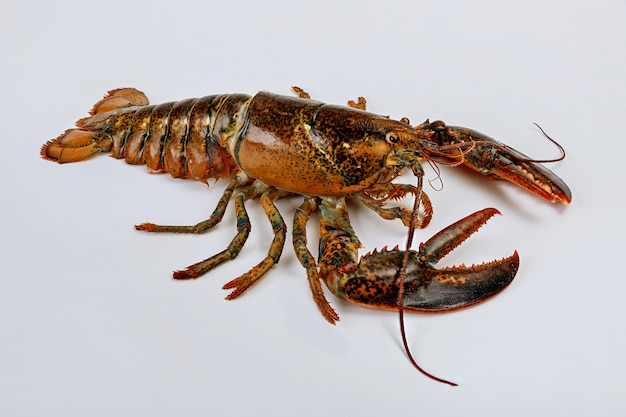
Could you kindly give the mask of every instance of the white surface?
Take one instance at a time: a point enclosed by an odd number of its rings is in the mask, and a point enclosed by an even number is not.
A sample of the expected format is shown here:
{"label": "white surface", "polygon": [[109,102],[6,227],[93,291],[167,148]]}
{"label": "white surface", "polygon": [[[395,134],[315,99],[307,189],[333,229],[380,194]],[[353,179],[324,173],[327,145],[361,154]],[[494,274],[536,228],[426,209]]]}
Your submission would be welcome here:
{"label": "white surface", "polygon": [[[0,8],[2,153],[2,230],[0,310],[0,414],[6,416],[381,415],[442,415],[525,416],[532,415],[624,416],[626,283],[623,270],[625,240],[623,162],[626,152],[623,123],[626,112],[626,5],[624,1],[426,2],[269,2],[153,1],[144,3],[125,1],[4,2]],[[109,89],[124,86],[140,87],[155,102],[226,92],[254,93],[261,89],[289,95],[289,86],[299,84],[319,100],[340,104],[364,94],[372,111],[418,122],[427,117],[481,130],[539,159],[559,155],[531,123],[536,121],[567,149],[567,159],[551,166],[574,190],[571,207],[554,207],[509,185],[482,181],[462,170],[442,169],[444,190],[429,192],[436,209],[434,224],[416,238],[422,241],[451,222],[475,210],[492,205],[504,212],[446,260],[459,263],[487,260],[520,251],[522,265],[514,284],[498,297],[476,308],[448,315],[410,316],[407,322],[410,342],[420,363],[432,372],[461,384],[456,389],[428,380],[411,368],[400,347],[396,314],[354,307],[332,298],[342,320],[335,328],[323,321],[310,297],[304,273],[288,242],[280,264],[257,286],[236,301],[227,302],[220,287],[262,258],[272,234],[258,203],[249,204],[254,230],[241,257],[195,282],[173,282],[170,273],[223,248],[235,232],[231,209],[221,226],[206,236],[158,236],[135,232],[131,225],[146,221],[189,224],[207,217],[225,185],[222,181],[207,191],[202,184],[146,174],[144,167],[133,167],[103,156],[84,163],[60,166],[39,159],[39,146],[72,125]],[[404,230],[363,209],[352,210],[353,225],[368,249],[405,242]],[[290,220],[297,200],[279,202],[280,211]]]}

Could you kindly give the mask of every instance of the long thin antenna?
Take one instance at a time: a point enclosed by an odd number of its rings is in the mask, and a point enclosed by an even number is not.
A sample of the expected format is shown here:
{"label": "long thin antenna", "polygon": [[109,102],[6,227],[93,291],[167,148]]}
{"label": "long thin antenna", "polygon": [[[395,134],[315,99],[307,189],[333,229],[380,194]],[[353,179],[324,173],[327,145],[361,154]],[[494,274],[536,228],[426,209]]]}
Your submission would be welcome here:
{"label": "long thin antenna", "polygon": [[405,331],[404,312],[404,285],[406,277],[406,272],[408,267],[409,253],[411,248],[416,226],[419,220],[419,210],[421,199],[423,180],[423,175],[417,175],[417,191],[415,197],[411,220],[409,227],[406,249],[403,257],[402,264],[399,274],[399,291],[398,298],[400,330],[405,351],[409,360],[416,369],[424,375],[436,381],[454,386],[458,386],[458,384],[435,376],[429,373],[419,366],[413,356],[409,347]]}

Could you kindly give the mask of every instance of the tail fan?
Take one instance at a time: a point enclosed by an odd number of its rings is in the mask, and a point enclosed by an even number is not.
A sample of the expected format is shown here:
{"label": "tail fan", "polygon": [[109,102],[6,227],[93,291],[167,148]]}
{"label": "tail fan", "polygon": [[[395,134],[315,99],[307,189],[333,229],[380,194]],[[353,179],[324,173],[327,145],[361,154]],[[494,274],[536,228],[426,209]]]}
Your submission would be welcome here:
{"label": "tail fan", "polygon": [[[103,137],[97,132],[91,131],[82,127],[86,119],[81,119],[75,123],[78,128],[68,129],[58,137],[44,144],[41,150],[41,156],[45,159],[61,163],[68,163],[80,161],[88,158],[99,152],[107,152],[111,150],[112,143],[112,139],[108,137]],[[91,117],[104,113],[121,108],[132,106],[141,106],[150,104],[147,97],[141,92],[133,88],[119,88],[121,89],[112,90],[107,93],[104,98],[97,102],[89,113]]]}

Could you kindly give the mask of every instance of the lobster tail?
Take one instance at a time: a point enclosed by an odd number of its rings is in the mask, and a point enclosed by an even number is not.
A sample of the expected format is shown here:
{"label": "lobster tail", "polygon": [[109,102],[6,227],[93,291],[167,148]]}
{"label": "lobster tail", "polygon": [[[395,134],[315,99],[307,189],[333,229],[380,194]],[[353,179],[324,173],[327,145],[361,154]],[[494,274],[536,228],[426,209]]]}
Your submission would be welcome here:
{"label": "lobster tail", "polygon": [[[57,138],[44,144],[41,150],[41,156],[45,159],[61,163],[68,163],[80,161],[88,158],[99,152],[107,152],[111,150],[112,138],[100,134],[83,126],[90,117],[76,121],[77,128],[67,130]],[[143,93],[133,88],[122,88],[109,91],[103,98],[95,104],[89,113],[91,117],[118,109],[131,106],[142,106],[150,103]]]}
{"label": "lobster tail", "polygon": [[201,98],[151,105],[144,93],[133,88],[123,88],[110,91],[90,109],[89,116],[76,121],[76,128],[70,129],[41,148],[41,155],[45,159],[62,163],[77,162],[88,158],[99,152],[110,152],[114,158],[123,159],[130,164],[145,164],[151,173],[166,172],[175,178],[189,178],[207,183],[208,179],[228,176],[235,167],[235,162],[224,146],[224,138],[236,134],[240,126],[235,123],[239,114],[245,109],[251,97],[239,94],[206,96]]}

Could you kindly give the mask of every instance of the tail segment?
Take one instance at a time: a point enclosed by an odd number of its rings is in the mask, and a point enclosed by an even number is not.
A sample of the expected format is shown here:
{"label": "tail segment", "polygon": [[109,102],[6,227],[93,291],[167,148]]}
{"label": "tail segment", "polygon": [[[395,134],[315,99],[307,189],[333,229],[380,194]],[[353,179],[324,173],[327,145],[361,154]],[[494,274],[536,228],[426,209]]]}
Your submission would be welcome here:
{"label": "tail segment", "polygon": [[[95,104],[90,112],[89,112],[91,116],[121,108],[131,106],[141,106],[148,105],[149,101],[144,93],[134,88],[119,88],[108,92],[103,98]],[[82,120],[77,123],[77,125],[82,124]]]}
{"label": "tail segment", "polygon": [[[44,144],[41,150],[41,156],[45,159],[61,163],[68,163],[80,161],[88,158],[99,152],[110,152],[113,141],[110,137],[100,137],[99,133],[82,128],[83,124],[86,119],[81,119],[76,122],[77,128],[69,129],[58,137]],[[93,116],[113,110],[130,106],[141,106],[150,104],[147,97],[141,92],[133,88],[123,88],[110,91],[99,101],[95,104],[89,114]]]}

